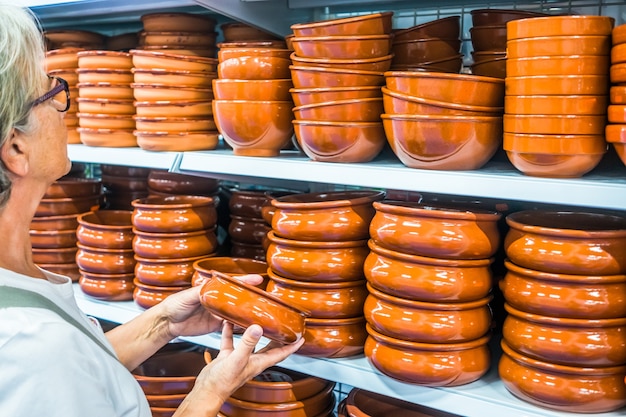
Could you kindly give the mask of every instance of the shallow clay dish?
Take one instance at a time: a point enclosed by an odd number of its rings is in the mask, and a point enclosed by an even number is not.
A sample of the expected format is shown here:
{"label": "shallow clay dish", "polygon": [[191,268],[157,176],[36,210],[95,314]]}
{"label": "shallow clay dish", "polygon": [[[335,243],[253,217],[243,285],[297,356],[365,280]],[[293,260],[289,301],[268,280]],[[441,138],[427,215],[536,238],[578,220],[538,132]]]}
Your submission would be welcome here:
{"label": "shallow clay dish", "polygon": [[132,240],[134,236],[132,230],[131,211],[121,210],[107,210],[109,209],[92,212],[84,213],[78,216],[77,220],[79,224],[76,230],[76,235],[79,243],[92,247],[111,248],[128,249],[132,248]]}
{"label": "shallow clay dish", "polygon": [[49,216],[45,215],[37,216],[33,217],[30,226],[30,230],[38,230],[42,231],[57,230],[67,230],[71,229],[75,230],[78,226],[77,216],[81,213],[73,213],[75,214],[61,215],[53,215]]}
{"label": "shallow clay dish", "polygon": [[289,67],[292,60],[283,58],[271,56],[242,56],[219,61],[217,69],[218,77],[224,79],[254,79],[286,79],[290,77]]}
{"label": "shallow clay dish", "polygon": [[606,74],[602,75],[570,75],[534,75],[513,77],[509,76],[506,80],[506,94],[515,96],[524,95],[598,95],[607,94],[609,90],[609,78]]}
{"label": "shallow clay dish", "polygon": [[393,64],[408,65],[445,59],[459,54],[461,43],[460,39],[456,38],[449,39],[433,38],[423,38],[404,41],[399,41],[394,39],[391,50],[393,54]]}
{"label": "shallow clay dish", "polygon": [[157,416],[160,409],[171,409],[175,410],[185,398],[187,394],[175,394],[163,395],[147,394],[146,397],[153,413],[153,417],[155,417],[155,408],[157,411]]}
{"label": "shallow clay dish", "polygon": [[506,51],[507,33],[507,29],[506,25],[490,25],[488,26],[474,26],[469,29],[470,38],[474,51]]}
{"label": "shallow clay dish", "polygon": [[128,130],[131,130],[135,128],[135,121],[131,115],[122,114],[121,115],[76,113],[79,119],[79,126],[83,128],[94,129]]}
{"label": "shallow clay dish", "polygon": [[236,43],[230,43],[218,44],[221,45],[217,55],[219,63],[232,58],[251,57],[273,57],[285,59],[289,59],[292,52],[290,49],[273,47],[270,45],[261,45],[255,46],[255,44],[234,42]]}
{"label": "shallow clay dish", "polygon": [[102,183],[100,179],[96,178],[84,178],[67,176],[59,179],[49,186],[43,198],[46,199],[79,197],[83,196],[96,195],[100,194],[102,191]]}
{"label": "shallow clay dish", "polygon": [[538,75],[606,75],[609,70],[610,62],[608,58],[603,56],[583,55],[569,55],[565,56],[535,56],[515,58],[506,58],[506,72],[508,76],[512,77]]}
{"label": "shallow clay dish", "polygon": [[554,16],[536,17],[532,19],[515,20],[507,24],[507,36],[508,40],[524,38],[543,37],[570,36],[605,36],[610,42],[610,36],[613,30],[615,19],[608,16],[582,15],[566,15],[562,16]]}
{"label": "shallow clay dish", "polygon": [[108,82],[121,85],[124,84],[128,84],[132,83],[134,78],[131,70],[127,69],[92,68],[77,68],[76,73],[78,76],[78,83],[91,83]]}
{"label": "shallow clay dish", "polygon": [[68,48],[54,49],[46,51],[46,55],[45,60],[47,70],[60,70],[70,68],[78,68],[78,58],[77,53],[84,50],[84,48],[75,48]]}
{"label": "shallow clay dish", "polygon": [[104,82],[100,82],[98,83],[80,83],[77,85],[78,91],[78,96],[84,98],[102,98],[116,100],[133,100],[133,90],[132,85],[126,84],[115,84]]}
{"label": "shallow clay dish", "polygon": [[337,411],[341,412],[342,408],[345,409],[344,417],[360,417],[393,416],[416,417],[425,416],[444,416],[441,411],[430,408],[417,404],[408,402],[398,399],[389,397],[376,393],[357,388],[352,388],[348,395],[340,405]]}
{"label": "shallow clay dish", "polygon": [[89,68],[96,69],[120,69],[129,71],[133,66],[131,55],[128,52],[101,50],[86,50],[77,52],[77,66],[81,69]]}
{"label": "shallow clay dish", "polygon": [[210,229],[204,229],[187,232],[147,232],[132,228],[135,235],[132,246],[135,253],[140,257],[153,258],[167,257],[182,258],[194,257],[211,254],[215,252],[218,246],[218,242],[214,227]]}
{"label": "shallow clay dish", "polygon": [[389,11],[387,12],[373,13],[350,17],[303,23],[298,23],[290,26],[295,36],[320,36],[355,35],[371,35],[386,34],[391,32],[393,12]]}
{"label": "shallow clay dish", "polygon": [[335,358],[349,357],[362,354],[367,336],[365,328],[366,323],[364,317],[361,315],[356,317],[340,319],[308,318],[305,321],[305,331],[304,335],[305,343],[297,352],[300,355],[312,357]]}
{"label": "shallow clay dish", "polygon": [[359,86],[355,87],[349,86],[344,87],[324,87],[302,88],[291,88],[289,92],[296,106],[300,106],[309,104],[341,100],[369,98],[381,97],[381,88],[378,86]]}
{"label": "shallow clay dish", "polygon": [[75,229],[70,229],[66,230],[30,230],[29,233],[32,246],[36,248],[63,248],[76,246],[75,245],[77,241]]}
{"label": "shallow clay dish", "polygon": [[506,95],[505,99],[504,112],[508,114],[524,115],[528,114],[549,115],[605,115],[609,101],[608,95],[538,95],[516,96]]}
{"label": "shallow clay dish", "polygon": [[173,99],[184,101],[204,101],[213,99],[213,90],[210,88],[199,88],[174,85],[164,85],[144,83],[131,83],[131,98],[134,98],[138,101],[170,101]]}
{"label": "shallow clay dish", "polygon": [[460,16],[449,16],[447,17],[441,18],[422,23],[406,28],[398,29],[393,31],[394,37],[394,41],[404,41],[416,39],[434,38],[447,39],[457,39],[460,35]]}
{"label": "shallow clay dish", "polygon": [[277,36],[244,23],[234,21],[221,24],[220,27],[224,38],[226,42],[246,41],[253,40],[276,40]]}
{"label": "shallow clay dish", "polygon": [[540,36],[529,38],[507,40],[507,58],[516,58],[538,56],[557,56],[580,55],[589,55],[601,57],[607,61],[611,51],[611,42],[610,37],[605,35],[591,36],[567,36]]}
{"label": "shallow clay dish", "polygon": [[211,87],[212,80],[218,76],[218,73],[212,72],[178,70],[148,69],[133,68],[132,72],[135,84],[149,84],[168,86],[174,87],[179,86],[190,88],[195,88],[206,89]]}
{"label": "shallow clay dish", "polygon": [[394,56],[393,54],[386,55],[379,57],[369,58],[351,59],[349,58],[341,59],[329,57],[314,58],[306,57],[301,57],[293,53],[290,58],[294,66],[302,66],[323,67],[354,70],[358,70],[382,72],[389,70],[393,62]]}
{"label": "shallow clay dish", "polygon": [[537,134],[511,133],[505,132],[503,135],[503,148],[508,151],[514,151],[518,153],[536,154],[540,152],[549,155],[584,155],[603,154],[607,150],[607,145],[603,134],[597,134],[593,135],[585,134],[578,135],[550,134]]}
{"label": "shallow clay dish", "polygon": [[144,69],[181,70],[203,72],[209,73],[217,71],[217,59],[213,58],[197,56],[171,54],[165,52],[133,49],[129,54],[131,57],[132,63],[135,68]]}
{"label": "shallow clay dish", "polygon": [[[227,257],[223,257],[208,257],[197,261],[197,265],[194,269],[210,271],[213,270],[233,276],[253,274],[260,275],[263,279],[263,283],[256,285],[260,288],[265,289],[268,279],[268,264],[264,261],[249,258]],[[207,274],[196,272],[193,279],[192,286],[201,285],[208,276]]]}
{"label": "shallow clay dish", "polygon": [[217,130],[199,131],[192,131],[188,132],[182,131],[163,132],[155,131],[139,131],[137,130],[133,133],[136,137],[137,145],[142,149],[150,151],[181,152],[188,151],[215,150],[219,143],[219,135]]}
{"label": "shallow clay dish", "polygon": [[181,195],[177,196],[152,196],[132,201],[134,209],[132,215],[132,223],[135,228],[147,232],[189,232],[213,228],[217,222],[216,200],[207,196]]}
{"label": "shallow clay dish", "polygon": [[335,87],[354,86],[373,86],[385,84],[385,77],[383,72],[324,67],[302,66],[291,65],[290,68],[292,80],[295,88]]}
{"label": "shallow clay dish", "polygon": [[187,286],[193,283],[194,270],[193,265],[194,262],[210,257],[215,256],[215,254],[210,254],[197,257],[183,258],[145,258],[135,255],[136,264],[134,273],[137,280],[144,284],[155,286],[169,287],[170,286]]}
{"label": "shallow clay dish", "polygon": [[206,119],[212,117],[212,109],[211,100],[197,100],[185,101],[175,100],[173,101],[135,101],[133,114],[139,117],[162,117],[185,118],[195,118]]}
{"label": "shallow clay dish", "polygon": [[379,35],[344,35],[322,36],[294,36],[290,42],[295,52],[296,56],[307,58],[324,58],[345,59],[360,59],[382,57],[390,54],[391,42],[391,35],[387,34]]}
{"label": "shallow clay dish", "polygon": [[87,146],[100,147],[137,147],[137,142],[132,129],[121,129],[117,130],[111,129],[99,129],[80,127],[76,129],[80,136],[81,143]]}
{"label": "shallow clay dish", "polygon": [[592,171],[600,162],[606,153],[606,149],[601,152],[585,154],[574,154],[552,153],[539,151],[527,152],[520,152],[513,149],[505,147],[506,155],[509,160],[514,167],[526,175],[532,176],[552,178],[578,178]]}
{"label": "shallow clay dish", "polygon": [[119,115],[131,115],[135,114],[135,107],[132,100],[116,100],[92,98],[84,98],[78,97],[76,101],[78,105],[78,112],[81,113]]}
{"label": "shallow clay dish", "polygon": [[[571,115],[567,114],[547,115],[541,115],[535,114],[529,115],[505,114],[503,117],[503,128],[504,132],[509,132],[525,134],[537,134],[556,135],[574,132],[581,135],[603,135],[606,123],[606,115]],[[626,118],[626,105],[620,113],[625,120]],[[609,109],[609,121],[611,121],[610,115],[611,111]]]}
{"label": "shallow clay dish", "polygon": [[216,43],[217,32],[204,30],[200,31],[191,31],[187,30],[181,31],[144,31],[139,32],[139,43],[143,46],[174,46],[183,49],[188,47],[195,48],[207,48],[214,47]]}
{"label": "shallow clay dish", "polygon": [[502,79],[506,78],[506,57],[500,57],[489,60],[486,60],[474,62],[471,66],[471,70],[472,74],[483,76],[493,77]]}

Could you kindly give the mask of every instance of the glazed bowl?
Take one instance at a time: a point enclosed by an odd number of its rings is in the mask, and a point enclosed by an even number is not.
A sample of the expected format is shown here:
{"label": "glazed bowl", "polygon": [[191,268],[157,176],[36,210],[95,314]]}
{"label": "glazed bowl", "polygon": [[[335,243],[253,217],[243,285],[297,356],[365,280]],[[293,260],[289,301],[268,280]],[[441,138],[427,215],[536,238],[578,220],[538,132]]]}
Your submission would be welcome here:
{"label": "glazed bowl", "polygon": [[30,226],[30,230],[48,231],[53,230],[75,230],[78,226],[77,218],[81,213],[73,214],[54,216],[35,216],[31,221]]}
{"label": "glazed bowl", "polygon": [[289,66],[291,65],[291,60],[283,58],[271,56],[241,56],[243,57],[230,58],[220,61],[217,67],[217,74],[220,79],[244,79],[248,80],[267,79],[286,79],[290,78]]}
{"label": "glazed bowl", "polygon": [[202,256],[206,256],[213,253],[217,250],[219,244],[216,236],[215,227],[210,229],[204,229],[188,232],[147,232],[139,230],[134,227],[133,230],[135,234],[132,245],[135,254],[141,257],[148,258],[186,258]]}
{"label": "glazed bowl", "polygon": [[613,17],[605,16],[583,15],[563,15],[561,16],[539,16],[532,19],[518,20],[507,23],[507,35],[509,40],[524,38],[538,37],[575,36],[602,36],[609,37],[612,33],[615,21]]}
{"label": "glazed bowl", "polygon": [[219,188],[220,181],[216,179],[212,178],[153,169],[149,171],[147,181],[149,190],[167,194],[176,194],[206,196],[214,194]]}
{"label": "glazed bowl", "polygon": [[145,178],[149,175],[151,170],[150,168],[129,166],[123,165],[105,164],[101,164],[100,169],[103,175],[122,177],[130,177]]}
{"label": "glazed bowl", "polygon": [[134,288],[132,273],[93,273],[81,270],[78,282],[80,288],[82,292],[90,297],[100,300],[113,301],[127,301],[132,300]]}
{"label": "glazed bowl", "polygon": [[608,58],[589,55],[577,55],[551,56],[526,56],[518,58],[507,58],[506,63],[506,72],[508,76],[513,77],[540,75],[606,75],[609,71],[610,62]]}
{"label": "glazed bowl", "polygon": [[608,75],[576,75],[568,74],[566,75],[547,75],[509,76],[506,80],[506,94],[515,96],[522,95],[597,95],[608,94],[609,90],[609,79]]}
{"label": "glazed bowl", "polygon": [[626,219],[615,215],[569,211],[543,211],[523,211],[509,214],[506,219],[509,229],[504,240],[504,249],[513,263],[528,268],[548,272],[567,274],[613,275],[626,273]]}
{"label": "glazed bowl", "polygon": [[78,92],[78,96],[82,98],[102,98],[114,100],[132,100],[134,91],[131,84],[117,84],[102,82],[97,83],[81,83],[77,84]]}
{"label": "glazed bowl", "polygon": [[599,367],[620,366],[626,363],[626,318],[600,319],[577,319],[547,316],[530,313],[517,309],[506,303],[504,307],[508,314],[503,323],[503,337],[509,347],[519,353],[534,359],[560,365],[587,367]]}
{"label": "glazed bowl", "polygon": [[144,309],[148,309],[156,305],[169,296],[190,287],[190,285],[174,286],[155,286],[144,284],[135,278],[133,282],[135,286],[133,297],[135,304]]}
{"label": "glazed bowl", "polygon": [[248,258],[258,260],[265,261],[266,258],[265,253],[265,249],[263,245],[255,244],[249,244],[235,241],[231,239],[230,256],[235,257],[244,258]]}
{"label": "glazed bowl", "polygon": [[341,241],[366,239],[369,235],[369,224],[375,213],[372,203],[384,199],[385,192],[371,190],[342,191],[296,194],[273,199],[271,203],[275,210],[272,220],[272,228],[275,235],[287,239],[317,241]]}
{"label": "glazed bowl", "polygon": [[394,30],[394,41],[404,41],[416,39],[434,38],[447,39],[456,39],[460,37],[460,26],[461,16],[449,16],[418,24],[410,27]]}
{"label": "glazed bowl", "polygon": [[475,75],[506,79],[506,57],[498,57],[492,59],[479,61],[475,61],[470,67],[471,73]]}
{"label": "glazed bowl", "polygon": [[311,160],[327,162],[359,163],[371,161],[378,156],[383,149],[386,141],[383,125],[380,121],[362,122],[353,121],[348,124],[344,121],[312,120],[293,120],[295,137],[300,148]]}
{"label": "glazed bowl", "polygon": [[32,251],[33,262],[37,264],[62,264],[75,263],[75,258],[78,248],[75,246],[65,248],[61,247],[41,248],[33,247]]}
{"label": "glazed bowl", "polygon": [[230,215],[230,221],[228,225],[228,234],[232,240],[235,240],[242,243],[257,244],[262,244],[267,234],[272,228],[261,218],[249,218],[238,216]]}
{"label": "glazed bowl", "polygon": [[200,31],[191,31],[188,29],[179,31],[143,31],[139,32],[139,43],[143,46],[160,46],[164,45],[182,48],[190,47],[195,48],[203,47],[208,48],[214,46],[216,43],[217,32],[204,30]]}
{"label": "glazed bowl", "polygon": [[212,80],[218,76],[219,72],[218,66],[218,73],[210,73],[199,71],[173,70],[153,69],[147,69],[133,68],[132,70],[134,81],[129,81],[132,83],[152,85],[177,86],[192,88],[197,88],[204,89],[211,88]]}
{"label": "glazed bowl", "polygon": [[496,25],[502,25],[514,20],[540,17],[549,15],[542,13],[532,11],[513,9],[504,9],[488,8],[486,9],[475,9],[470,11],[473,26]]}
{"label": "glazed bowl", "polygon": [[[266,288],[268,281],[268,266],[266,262],[259,260],[247,258],[229,257],[218,256],[214,257],[208,257],[197,261],[197,269],[209,271],[214,270],[232,276],[236,276],[252,274],[260,275],[263,279],[263,282],[256,286],[262,289]],[[203,274],[195,272],[193,277],[192,285],[196,286],[201,285],[208,276],[208,274]],[[196,266],[192,269],[196,271]]]}
{"label": "glazed bowl", "polygon": [[144,30],[153,32],[164,31],[170,31],[174,32],[179,31],[214,31],[217,23],[213,17],[207,15],[179,12],[157,12],[143,14],[140,19],[143,25]]}
{"label": "glazed bowl", "polygon": [[77,221],[79,225],[76,229],[77,241],[84,245],[94,247],[118,249],[131,249],[134,235],[132,229],[131,211],[121,210],[109,210],[107,209],[84,213],[78,216]]}
{"label": "glazed bowl", "polygon": [[531,176],[551,178],[579,178],[593,170],[600,162],[604,156],[606,149],[599,152],[583,154],[575,153],[553,153],[534,150],[531,152],[518,151],[509,147],[505,147],[506,155],[513,166],[525,175]]}
{"label": "glazed bowl", "polygon": [[404,165],[411,168],[443,170],[473,170],[481,168],[491,159],[502,144],[502,116],[467,116],[453,115],[391,114],[386,113],[381,115],[386,136],[393,152]]}
{"label": "glazed bowl", "polygon": [[393,12],[387,11],[388,12],[372,13],[356,16],[303,23],[291,24],[291,28],[295,36],[330,36],[353,35],[373,35],[386,34],[391,32]]}
{"label": "glazed bowl", "polygon": [[[292,120],[294,116],[292,110],[293,105],[291,101],[260,101],[238,100],[213,100],[213,113],[217,127],[224,139],[233,149],[234,154],[242,156],[277,156],[282,148],[289,143],[293,134]],[[239,120],[249,120],[246,124],[238,123]]]}
{"label": "glazed bowl", "polygon": [[182,258],[145,258],[135,255],[136,264],[134,272],[136,279],[143,284],[152,286],[165,287],[175,287],[188,286],[193,284],[193,278],[195,270],[193,267],[194,262],[215,256],[215,254],[209,254],[196,257]]}
{"label": "glazed bowl", "polygon": [[174,135],[180,133],[212,132],[216,131],[216,124],[212,116],[208,115],[201,118],[193,117],[180,117],[158,116],[154,117],[138,116],[134,115],[133,119],[136,126],[136,131],[148,134],[151,133],[161,133],[166,132]]}
{"label": "glazed bowl", "polygon": [[69,68],[78,68],[78,52],[84,51],[84,48],[76,47],[64,47],[66,48],[51,49],[46,51],[45,63],[47,70],[61,70]]}
{"label": "glazed bowl", "polygon": [[503,353],[498,365],[499,376],[507,390],[517,397],[525,401],[538,406],[563,412],[586,413],[598,413],[614,411],[626,405],[626,386],[624,382],[625,366],[603,367],[577,367],[561,365],[533,359],[516,352],[503,340],[501,344]]}
{"label": "glazed bowl", "polygon": [[338,409],[339,412],[344,411],[344,417],[372,417],[380,415],[415,417],[422,415],[436,414],[438,411],[428,407],[394,398],[377,393],[368,391],[358,388],[352,388]]}
{"label": "glazed bowl", "polygon": [[135,122],[131,115],[90,114],[84,113],[77,113],[77,117],[79,118],[79,126],[83,128],[96,129],[131,130],[135,128]]}
{"label": "glazed bowl", "polygon": [[79,113],[96,114],[121,115],[133,115],[135,112],[135,107],[132,100],[114,100],[99,98],[79,98],[76,99]]}
{"label": "glazed bowl", "polygon": [[419,63],[435,61],[453,57],[459,54],[461,43],[460,38],[445,39],[439,38],[422,38],[403,41],[394,40],[391,49],[393,56],[393,64],[410,65]]}
{"label": "glazed bowl", "polygon": [[53,198],[42,198],[36,209],[35,216],[58,216],[78,214],[99,209],[101,204],[102,196],[101,194],[93,194],[73,197]]}
{"label": "glazed bowl", "polygon": [[606,115],[571,115],[567,114],[547,115],[534,114],[530,115],[506,114],[503,117],[503,131],[522,134],[532,134],[561,135],[574,132],[578,135],[603,135],[606,124]]}
{"label": "glazed bowl", "polygon": [[[141,131],[137,130],[133,131],[133,135],[136,136],[137,145],[143,150],[152,151],[177,152],[195,151],[212,150],[216,149],[219,143],[219,132],[215,130],[186,131],[184,130],[161,131]],[[213,120],[209,119],[200,122],[211,126],[215,126]]]}
{"label": "glazed bowl", "polygon": [[504,113],[521,115],[530,114],[540,114],[545,115],[552,114],[557,115],[561,114],[580,115],[606,115],[607,107],[609,104],[609,97],[606,95],[541,95],[511,96],[505,96]]}
{"label": "glazed bowl", "polygon": [[221,24],[220,27],[224,38],[226,42],[257,40],[274,40],[278,38],[275,35],[259,29],[253,26],[240,22],[234,21]]}
{"label": "glazed bowl", "polygon": [[365,328],[366,323],[364,317],[361,315],[356,317],[339,319],[309,318],[305,319],[304,345],[296,352],[300,355],[311,357],[328,358],[341,358],[359,355],[363,353],[364,345],[367,335]]}
{"label": "glazed bowl", "polygon": [[291,65],[290,68],[292,81],[295,88],[335,87],[356,86],[370,86],[385,85],[385,79],[384,72],[325,67]]}
{"label": "glazed bowl", "polygon": [[152,196],[133,201],[132,223],[135,228],[141,231],[161,233],[170,232],[190,232],[211,229],[217,224],[217,202],[213,197],[190,195],[179,195],[175,196]]}
{"label": "glazed bowl", "polygon": [[418,73],[430,72],[431,73],[450,73],[457,74],[462,70],[463,64],[463,54],[459,53],[451,56],[436,60],[419,62],[407,65],[394,63],[391,69],[393,72]]}
{"label": "glazed bowl", "polygon": [[272,192],[269,190],[260,188],[260,189],[252,188],[254,189],[236,189],[234,188],[230,190],[230,196],[228,203],[229,214],[232,216],[237,216],[252,219],[257,219],[262,218],[262,207],[268,203],[268,198],[265,192]]}
{"label": "glazed bowl", "polygon": [[568,35],[564,36],[539,36],[530,38],[510,39],[507,42],[507,57],[512,59],[525,57],[548,56],[556,56],[587,55],[596,56],[600,59],[608,60],[611,50],[611,41],[609,36],[603,35],[586,35],[577,36]]}
{"label": "glazed bowl", "polygon": [[381,97],[368,98],[341,100],[317,103],[293,107],[292,110],[296,120],[314,120],[344,122],[373,122],[380,121],[380,115],[384,112],[382,96]]}
{"label": "glazed bowl", "polygon": [[102,184],[100,179],[94,178],[75,178],[66,176],[61,178],[50,185],[47,189],[43,197],[44,199],[67,198],[98,195],[102,192]]}
{"label": "glazed bowl", "polygon": [[47,271],[55,273],[61,275],[66,276],[71,278],[72,282],[76,283],[80,280],[81,273],[75,261],[69,263],[54,263],[44,264],[42,263],[38,264],[39,267]]}
{"label": "glazed bowl", "polygon": [[389,70],[392,64],[394,56],[393,54],[386,55],[378,57],[366,58],[346,58],[342,59],[333,57],[334,56],[313,58],[309,57],[302,57],[293,53],[290,58],[294,66],[300,66],[325,67],[331,68],[368,71],[383,72]]}
{"label": "glazed bowl", "polygon": [[187,394],[183,393],[183,394],[156,395],[154,394],[146,394],[146,398],[153,412],[153,417],[154,417],[154,410],[160,411],[162,409],[171,409],[175,410],[183,401]]}
{"label": "glazed bowl", "polygon": [[129,274],[133,272],[136,264],[133,249],[120,249],[92,247],[77,243],[78,250],[76,254],[76,263],[80,269],[89,272],[103,274],[111,273],[112,274]]}
{"label": "glazed bowl", "polygon": [[97,129],[80,127],[76,129],[79,134],[80,142],[86,146],[101,147],[137,147],[137,142],[132,129],[120,129],[116,130],[112,129]]}
{"label": "glazed bowl", "polygon": [[116,84],[121,84],[132,83],[134,79],[133,75],[130,69],[121,69],[99,68],[77,68],[76,72],[78,76],[78,83],[91,83],[108,82]]}
{"label": "glazed bowl", "polygon": [[186,87],[188,86],[143,83],[131,83],[130,88],[132,93],[130,99],[134,97],[136,101],[172,101],[173,98],[183,101],[201,101],[212,100],[214,97],[212,88]]}
{"label": "glazed bowl", "polygon": [[287,303],[293,303],[308,311],[311,318],[322,318],[326,319],[337,318],[348,318],[363,315],[363,306],[368,293],[365,284],[365,280],[321,282],[317,281],[305,281],[284,278],[278,275],[270,268],[268,272],[269,280],[266,291]]}
{"label": "glazed bowl", "polygon": [[76,229],[69,229],[65,230],[30,230],[29,232],[31,244],[35,248],[55,248],[74,247],[77,241],[76,233]]}
{"label": "glazed bowl", "polygon": [[196,263],[194,267],[199,273],[207,278],[201,286],[200,301],[207,310],[239,326],[246,328],[253,324],[259,324],[263,329],[265,337],[281,343],[294,343],[303,336],[305,328],[305,317],[309,314],[297,306],[279,299],[254,286],[246,284],[232,276],[212,270],[206,270]]}
{"label": "glazed bowl", "polygon": [[389,114],[412,114],[435,115],[439,114],[444,115],[477,116],[496,116],[502,114],[504,108],[500,107],[492,107],[465,105],[452,102],[433,100],[410,95],[395,91],[390,90],[386,87],[382,87],[384,113]]}
{"label": "glazed bowl", "polygon": [[498,225],[501,213],[465,206],[439,203],[435,204],[397,201],[383,201],[373,203],[376,212],[370,224],[370,235],[374,242],[382,247],[400,252],[429,257],[451,259],[486,259],[494,255],[498,249],[501,240]]}
{"label": "glazed bowl", "polygon": [[506,51],[507,33],[507,26],[503,24],[498,25],[480,26],[474,26],[469,29],[470,38],[474,51]]}
{"label": "glazed bowl", "polygon": [[389,295],[410,300],[438,303],[460,303],[474,301],[487,297],[493,287],[493,278],[491,270],[492,259],[446,259],[438,257],[427,257],[410,254],[385,248],[371,240],[367,243],[370,251],[364,263],[363,269],[369,285],[376,289]]}
{"label": "glazed bowl", "polygon": [[490,334],[471,341],[460,343],[425,343],[411,342],[386,336],[376,331],[367,325],[368,338],[365,343],[364,350],[365,355],[373,366],[384,374],[394,379],[417,385],[433,387],[464,385],[477,380],[489,370],[491,356],[488,345]]}
{"label": "glazed bowl", "polygon": [[196,56],[172,54],[163,52],[137,49],[129,50],[134,68],[143,69],[182,70],[210,73],[217,71],[217,66],[218,62],[216,58]]}
{"label": "glazed bowl", "polygon": [[260,45],[256,46],[246,43],[234,42],[236,43],[225,43],[219,45],[220,49],[218,51],[218,61],[221,62],[234,58],[251,57],[272,57],[284,59],[289,59],[292,52],[290,49],[273,47],[269,45],[265,46]]}
{"label": "glazed bowl", "polygon": [[513,307],[534,314],[565,318],[597,320],[624,317],[626,310],[624,303],[624,292],[626,288],[626,275],[593,275],[557,273],[551,273],[518,266],[509,260],[505,261],[506,273],[503,280],[498,284],[507,302]]}
{"label": "glazed bowl", "polygon": [[504,94],[504,80],[498,78],[464,74],[449,74],[441,73],[390,71],[385,74],[386,86],[389,90],[433,100],[476,106],[497,107],[503,106]]}
{"label": "glazed bowl", "polygon": [[381,90],[379,86],[348,86],[344,87],[323,87],[301,88],[291,88],[289,91],[294,102],[295,106],[299,106],[324,102],[331,102],[339,100],[345,100],[371,98],[381,97]]}
{"label": "glazed bowl", "polygon": [[289,91],[293,86],[289,71],[286,79],[248,79],[244,80],[238,79],[213,79],[213,90],[216,99],[223,100],[254,100],[287,101],[291,99]]}
{"label": "glazed bowl", "polygon": [[134,114],[139,117],[161,117],[184,118],[195,118],[206,119],[212,116],[212,107],[211,100],[199,100],[183,101],[175,100],[173,101],[134,101]]}

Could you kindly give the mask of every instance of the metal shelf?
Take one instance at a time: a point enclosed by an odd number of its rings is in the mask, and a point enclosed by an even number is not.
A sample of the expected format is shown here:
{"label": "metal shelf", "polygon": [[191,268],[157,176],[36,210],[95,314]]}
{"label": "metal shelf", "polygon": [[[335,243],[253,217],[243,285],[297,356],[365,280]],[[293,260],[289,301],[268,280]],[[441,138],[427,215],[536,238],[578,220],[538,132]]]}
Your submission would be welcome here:
{"label": "metal shelf", "polygon": [[159,169],[169,169],[177,165],[179,157],[180,159],[182,154],[174,152],[151,152],[143,150],[139,148],[120,148],[98,147],[92,147],[79,144],[70,144],[68,147],[68,155],[71,160],[77,162],[110,164],[130,166],[138,166]]}

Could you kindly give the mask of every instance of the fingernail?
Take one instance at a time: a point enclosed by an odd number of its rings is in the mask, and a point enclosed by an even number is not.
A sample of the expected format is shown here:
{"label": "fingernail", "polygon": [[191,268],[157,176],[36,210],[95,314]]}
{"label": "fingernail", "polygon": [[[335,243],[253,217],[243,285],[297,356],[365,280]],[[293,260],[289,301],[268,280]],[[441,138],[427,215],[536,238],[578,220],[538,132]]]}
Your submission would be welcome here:
{"label": "fingernail", "polygon": [[250,330],[253,337],[261,337],[263,334],[263,330],[261,326],[257,325],[252,325]]}

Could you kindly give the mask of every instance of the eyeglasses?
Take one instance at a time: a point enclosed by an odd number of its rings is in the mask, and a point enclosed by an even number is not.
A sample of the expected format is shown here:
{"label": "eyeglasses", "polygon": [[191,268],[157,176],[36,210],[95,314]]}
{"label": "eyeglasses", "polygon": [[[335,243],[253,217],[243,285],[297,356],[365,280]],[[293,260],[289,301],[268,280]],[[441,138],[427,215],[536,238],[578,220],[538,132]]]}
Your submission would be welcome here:
{"label": "eyeglasses", "polygon": [[52,99],[52,103],[56,110],[60,112],[66,112],[70,106],[70,98],[69,85],[63,78],[51,76],[48,76],[51,81],[51,85],[50,90],[40,97],[36,99],[31,103],[31,107],[33,107]]}

